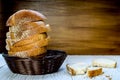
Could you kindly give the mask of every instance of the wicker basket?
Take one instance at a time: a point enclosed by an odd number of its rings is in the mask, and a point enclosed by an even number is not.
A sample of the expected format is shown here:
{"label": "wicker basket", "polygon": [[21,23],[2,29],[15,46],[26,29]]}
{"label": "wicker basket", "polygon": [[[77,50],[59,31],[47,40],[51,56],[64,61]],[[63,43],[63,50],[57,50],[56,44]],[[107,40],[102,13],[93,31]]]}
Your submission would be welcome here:
{"label": "wicker basket", "polygon": [[51,73],[58,71],[58,70],[64,61],[67,55],[64,51],[52,50],[48,50],[45,56],[43,57],[26,58],[22,58],[11,56],[10,56],[7,54],[3,54],[4,59],[5,59],[8,66],[13,73],[15,73],[27,75],[39,75]]}

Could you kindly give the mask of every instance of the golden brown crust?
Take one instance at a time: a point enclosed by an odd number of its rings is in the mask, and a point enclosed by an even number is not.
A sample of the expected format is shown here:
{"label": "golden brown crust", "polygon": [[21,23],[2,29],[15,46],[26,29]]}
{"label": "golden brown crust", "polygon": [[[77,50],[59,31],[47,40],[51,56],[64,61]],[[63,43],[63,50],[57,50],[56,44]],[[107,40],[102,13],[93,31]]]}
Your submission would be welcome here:
{"label": "golden brown crust", "polygon": [[29,10],[23,9],[24,10],[20,10],[15,13],[14,14],[10,16],[6,23],[6,26],[11,26],[20,25],[22,23],[27,22],[38,21],[42,20],[42,21],[46,19],[46,17],[42,14],[38,12],[33,10]]}
{"label": "golden brown crust", "polygon": [[47,49],[46,51],[46,47],[42,47],[40,48],[33,48],[25,51],[17,52],[8,51],[8,54],[11,56],[16,56],[24,58],[25,57],[30,57],[44,54],[45,52],[46,54]]}
{"label": "golden brown crust", "polygon": [[10,51],[15,52],[19,52],[27,50],[34,48],[36,48],[43,47],[48,45],[48,39],[47,38],[45,39],[39,40],[30,44],[25,45],[17,47],[12,46],[10,47]]}

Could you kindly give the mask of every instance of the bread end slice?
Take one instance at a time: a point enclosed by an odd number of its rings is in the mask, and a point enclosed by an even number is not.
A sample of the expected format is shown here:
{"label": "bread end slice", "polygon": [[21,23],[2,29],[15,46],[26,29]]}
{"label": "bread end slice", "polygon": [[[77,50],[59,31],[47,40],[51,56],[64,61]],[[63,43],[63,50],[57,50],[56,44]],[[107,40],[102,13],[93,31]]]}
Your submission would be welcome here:
{"label": "bread end slice", "polygon": [[45,20],[46,18],[44,15],[36,11],[32,10],[22,9],[24,10],[20,10],[15,13],[14,14],[10,16],[6,23],[6,26],[14,26],[19,25],[24,22],[29,22],[36,21]]}
{"label": "bread end slice", "polygon": [[102,68],[100,67],[89,67],[87,70],[87,76],[91,78],[102,74],[103,72],[102,73]]}

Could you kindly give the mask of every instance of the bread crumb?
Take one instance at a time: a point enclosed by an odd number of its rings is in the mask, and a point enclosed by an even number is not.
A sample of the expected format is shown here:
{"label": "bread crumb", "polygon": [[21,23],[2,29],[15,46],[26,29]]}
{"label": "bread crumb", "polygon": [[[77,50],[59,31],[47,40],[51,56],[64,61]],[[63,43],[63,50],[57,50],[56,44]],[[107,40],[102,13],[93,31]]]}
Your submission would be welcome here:
{"label": "bread crumb", "polygon": [[106,75],[104,76],[110,80],[112,80],[112,78],[108,75]]}

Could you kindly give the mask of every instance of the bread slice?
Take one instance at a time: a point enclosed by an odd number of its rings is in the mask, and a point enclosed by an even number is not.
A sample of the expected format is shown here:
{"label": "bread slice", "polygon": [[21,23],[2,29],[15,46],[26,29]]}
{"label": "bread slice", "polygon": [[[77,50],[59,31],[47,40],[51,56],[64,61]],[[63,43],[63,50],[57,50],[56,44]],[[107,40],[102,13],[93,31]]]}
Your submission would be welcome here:
{"label": "bread slice", "polygon": [[[36,27],[35,28],[32,28],[30,29],[30,28],[26,30],[21,30],[20,28],[19,31],[16,29],[14,30],[15,27],[13,27],[13,29],[11,28],[8,33],[8,31],[6,35],[8,39],[23,39],[27,37],[34,35],[34,34],[45,33],[45,32],[48,32],[50,30],[50,27],[49,26],[39,26],[38,24],[39,24],[39,22],[37,23],[37,22],[36,23],[34,22],[33,24],[37,24],[35,25]],[[31,26],[34,26],[34,25],[31,25]],[[29,27],[29,24],[28,27]],[[37,26],[36,25],[37,25]],[[14,32],[13,32],[14,31]]]}
{"label": "bread slice", "polygon": [[19,31],[23,32],[23,31],[32,29],[40,27],[42,30],[46,30],[49,31],[50,29],[51,28],[42,21],[38,21],[36,22],[27,22],[17,26],[13,26],[9,27],[9,31],[12,32],[21,32]]}
{"label": "bread slice", "polygon": [[109,68],[115,68],[117,64],[117,62],[113,60],[104,58],[101,58],[93,60],[92,65],[96,67],[100,67]]}
{"label": "bread slice", "polygon": [[66,66],[68,73],[72,75],[85,74],[87,71],[87,67],[88,69],[89,65],[85,63],[75,63],[73,64],[67,64]]}
{"label": "bread slice", "polygon": [[102,68],[100,67],[89,67],[87,70],[87,76],[91,78],[102,74],[103,72],[102,73]]}
{"label": "bread slice", "polygon": [[48,44],[48,40],[50,39],[47,38],[45,39],[39,40],[35,42],[25,45],[17,47],[13,46],[10,47],[10,51],[13,52],[18,52],[28,50],[33,48],[37,48],[47,46]]}
{"label": "bread slice", "polygon": [[38,48],[33,48],[28,50],[17,52],[8,51],[8,54],[11,56],[17,56],[23,58],[36,56],[45,54],[47,50],[46,51],[46,47],[42,47]]}
{"label": "bread slice", "polygon": [[6,39],[6,44],[7,42],[8,47],[15,46],[13,47],[21,46],[32,43],[36,41],[41,40],[47,38],[47,34],[45,33],[41,34],[37,34],[33,35],[21,40],[19,39]]}
{"label": "bread slice", "polygon": [[37,21],[43,20],[42,21],[46,19],[46,17],[42,14],[38,12],[33,10],[29,10],[23,9],[24,10],[20,10],[15,13],[9,17],[9,18],[6,23],[6,26],[15,26],[20,25],[26,22],[30,22]]}

